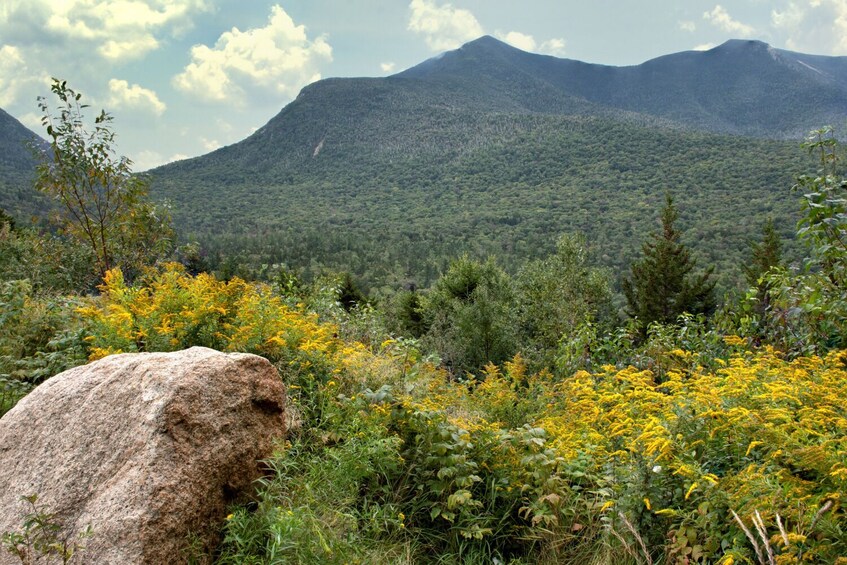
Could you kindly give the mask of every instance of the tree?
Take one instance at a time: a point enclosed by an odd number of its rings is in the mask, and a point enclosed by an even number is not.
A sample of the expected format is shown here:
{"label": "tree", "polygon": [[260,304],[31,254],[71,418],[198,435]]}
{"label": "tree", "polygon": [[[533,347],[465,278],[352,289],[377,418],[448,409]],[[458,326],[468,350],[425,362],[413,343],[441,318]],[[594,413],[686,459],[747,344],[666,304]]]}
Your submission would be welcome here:
{"label": "tree", "polygon": [[632,276],[623,280],[623,289],[628,305],[628,315],[638,319],[644,331],[652,322],[674,323],[681,314],[711,314],[716,308],[714,293],[715,281],[711,280],[712,267],[697,276],[693,273],[696,263],[690,256],[689,250],[680,241],[680,233],[673,225],[679,216],[671,197],[667,194],[665,205],[661,213],[662,232],[651,234],[649,240],[642,245],[643,258],[631,265]]}
{"label": "tree", "polygon": [[481,263],[464,256],[451,263],[446,273],[440,277],[427,297],[424,306],[428,331],[424,340],[438,351],[443,363],[454,375],[461,376],[470,371],[477,371],[489,362],[497,364],[509,359],[516,353],[514,330],[514,295],[511,278],[490,259]]}
{"label": "tree", "polygon": [[744,265],[744,271],[747,282],[751,287],[761,288],[768,283],[760,279],[773,268],[781,265],[782,249],[781,239],[774,227],[773,218],[768,218],[762,229],[762,241],[751,243],[751,253],[748,265]]}
{"label": "tree", "polygon": [[14,231],[16,227],[16,223],[14,217],[8,214],[4,209],[0,208],[0,230],[7,224],[10,231]]}
{"label": "tree", "polygon": [[794,188],[803,195],[803,216],[798,226],[797,236],[810,249],[801,271],[795,272],[783,269],[770,277],[772,300],[770,319],[773,334],[767,337],[793,353],[807,354],[820,353],[829,349],[847,347],[847,181],[840,169],[841,150],[831,126],[810,133],[804,145],[819,161],[819,169],[816,174],[800,176]]}
{"label": "tree", "polygon": [[39,106],[50,145],[41,151],[37,173],[36,188],[59,202],[60,206],[58,221],[63,233],[80,244],[89,248],[93,256],[97,273],[102,278],[110,268],[121,267],[130,278],[146,264],[154,261],[170,249],[173,233],[167,211],[151,202],[148,197],[146,180],[132,173],[130,160],[125,157],[116,157],[114,149],[115,134],[111,128],[112,117],[103,110],[95,119],[93,131],[87,130],[83,110],[88,107],[80,102],[82,95],[69,88],[65,81],[54,79],[50,90],[60,99],[55,114],[45,97],[39,97]]}
{"label": "tree", "polygon": [[765,321],[764,316],[770,306],[771,298],[772,280],[765,275],[781,266],[782,246],[779,234],[775,230],[772,218],[768,218],[763,228],[761,242],[752,242],[749,263],[743,267],[748,286],[756,292],[754,309],[761,324]]}
{"label": "tree", "polygon": [[589,266],[584,237],[565,234],[557,242],[556,253],[547,258],[528,263],[517,274],[516,281],[520,327],[522,335],[523,351],[529,359],[543,366],[552,367],[560,340],[570,338],[582,324],[595,322],[599,319],[605,320],[611,317],[611,291],[606,274],[602,270]]}

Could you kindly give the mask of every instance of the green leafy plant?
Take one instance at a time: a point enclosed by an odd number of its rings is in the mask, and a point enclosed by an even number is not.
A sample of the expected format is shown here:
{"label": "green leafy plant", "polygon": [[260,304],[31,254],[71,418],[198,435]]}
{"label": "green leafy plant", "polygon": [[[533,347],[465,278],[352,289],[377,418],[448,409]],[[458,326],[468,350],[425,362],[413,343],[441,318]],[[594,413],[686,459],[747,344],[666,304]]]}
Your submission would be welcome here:
{"label": "green leafy plant", "polygon": [[59,100],[57,111],[52,110],[46,98],[39,97],[39,107],[49,140],[49,149],[41,152],[36,188],[57,201],[60,206],[59,224],[66,235],[91,251],[99,277],[103,278],[109,269],[120,266],[130,276],[171,249],[172,233],[168,209],[154,204],[147,196],[147,182],[131,172],[131,161],[125,157],[117,157],[114,150],[115,134],[111,127],[112,117],[104,110],[95,118],[93,131],[87,130],[83,111],[87,106],[81,103],[82,95],[67,86],[67,82],[54,79],[50,90]]}
{"label": "green leafy plant", "polygon": [[75,537],[63,533],[62,525],[57,521],[56,516],[37,504],[38,496],[34,494],[21,497],[29,505],[29,512],[24,516],[22,530],[3,533],[2,540],[3,545],[7,551],[19,559],[23,565],[29,565],[59,563],[66,564],[71,563],[75,556],[79,556],[85,549],[84,540],[92,536],[93,532],[89,526]]}
{"label": "green leafy plant", "polygon": [[773,307],[770,313],[771,339],[781,347],[795,354],[821,353],[833,348],[847,347],[847,181],[840,171],[841,151],[831,126],[810,133],[804,145],[818,161],[819,168],[816,174],[800,176],[794,188],[802,194],[804,216],[798,224],[797,236],[808,245],[809,255],[800,271],[781,270],[765,278],[772,288]]}

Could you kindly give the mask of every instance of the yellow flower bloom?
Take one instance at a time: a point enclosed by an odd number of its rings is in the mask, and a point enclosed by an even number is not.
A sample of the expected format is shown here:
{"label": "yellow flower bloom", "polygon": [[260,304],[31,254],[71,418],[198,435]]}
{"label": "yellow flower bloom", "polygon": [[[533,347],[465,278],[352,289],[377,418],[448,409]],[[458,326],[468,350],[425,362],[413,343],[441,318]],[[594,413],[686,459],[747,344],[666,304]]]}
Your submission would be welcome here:
{"label": "yellow flower bloom", "polygon": [[688,500],[690,496],[693,492],[698,486],[698,482],[697,484],[696,482],[691,485],[686,493],[685,498],[685,500]]}

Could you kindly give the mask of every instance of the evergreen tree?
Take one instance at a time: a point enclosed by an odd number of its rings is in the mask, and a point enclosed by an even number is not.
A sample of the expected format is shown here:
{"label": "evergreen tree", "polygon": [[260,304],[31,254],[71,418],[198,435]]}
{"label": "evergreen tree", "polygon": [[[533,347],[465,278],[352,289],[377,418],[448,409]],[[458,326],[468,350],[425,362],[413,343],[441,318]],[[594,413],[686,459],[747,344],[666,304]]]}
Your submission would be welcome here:
{"label": "evergreen tree", "polygon": [[661,213],[662,231],[651,235],[649,240],[642,245],[643,258],[631,265],[632,276],[623,280],[623,289],[628,305],[628,315],[637,318],[645,329],[653,322],[674,323],[681,314],[711,314],[716,308],[714,293],[715,281],[711,280],[713,267],[698,275],[693,273],[696,263],[690,256],[688,248],[680,242],[680,233],[673,225],[679,216],[671,197],[667,195],[665,205]]}
{"label": "evergreen tree", "polygon": [[772,268],[780,266],[781,262],[782,245],[779,234],[775,230],[772,217],[768,219],[763,228],[762,235],[762,241],[751,243],[751,254],[748,265],[744,266],[745,277],[749,286],[757,289],[757,298],[762,308],[766,308],[769,298],[770,282],[762,279]]}
{"label": "evergreen tree", "polygon": [[398,330],[402,333],[418,339],[427,332],[429,327],[425,318],[424,308],[421,301],[421,297],[416,288],[412,287],[397,294],[393,302],[393,320],[396,324]]}
{"label": "evergreen tree", "polygon": [[428,294],[424,305],[425,323],[429,327],[423,343],[437,351],[445,367],[455,376],[461,377],[470,372],[476,372],[489,362],[499,364],[511,358],[516,352],[514,309],[514,289],[510,278],[491,258],[483,263],[464,256],[453,261]]}
{"label": "evergreen tree", "polygon": [[8,224],[8,229],[11,231],[15,230],[16,226],[15,219],[4,210],[5,209],[0,208],[0,229],[2,229],[4,225]]}
{"label": "evergreen tree", "polygon": [[353,279],[352,275],[348,272],[345,272],[339,276],[338,296],[338,300],[345,311],[349,312],[356,307],[367,303],[367,298]]}

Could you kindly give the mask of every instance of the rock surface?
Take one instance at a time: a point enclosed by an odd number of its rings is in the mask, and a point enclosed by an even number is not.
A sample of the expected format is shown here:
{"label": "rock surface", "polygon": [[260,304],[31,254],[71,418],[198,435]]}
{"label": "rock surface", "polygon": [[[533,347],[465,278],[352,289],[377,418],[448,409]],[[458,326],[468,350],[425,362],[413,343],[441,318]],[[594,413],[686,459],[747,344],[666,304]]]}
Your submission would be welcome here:
{"label": "rock surface", "polygon": [[[80,562],[102,564],[183,563],[189,534],[214,545],[229,502],[247,491],[261,472],[259,460],[270,455],[275,440],[285,434],[285,389],[275,369],[263,358],[247,354],[225,354],[197,346],[183,352],[116,355],[57,375],[38,387],[0,420],[0,533],[20,530],[28,507],[21,496],[38,494],[38,504],[53,513],[71,539],[89,524],[94,534],[85,540]],[[0,564],[20,562],[4,550],[0,550]]]}

